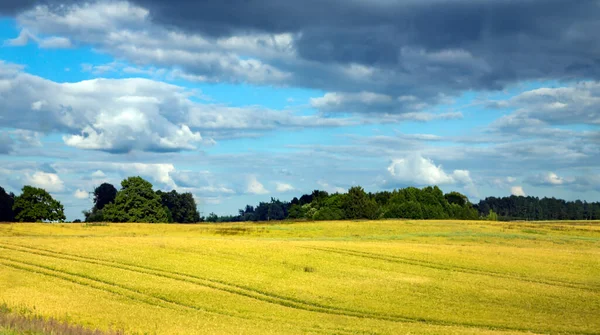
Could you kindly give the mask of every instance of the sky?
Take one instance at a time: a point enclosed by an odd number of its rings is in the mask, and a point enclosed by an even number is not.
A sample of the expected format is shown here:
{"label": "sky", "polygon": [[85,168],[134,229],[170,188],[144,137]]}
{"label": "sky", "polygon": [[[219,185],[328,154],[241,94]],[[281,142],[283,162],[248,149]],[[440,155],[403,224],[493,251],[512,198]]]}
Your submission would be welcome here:
{"label": "sky", "polygon": [[596,0],[378,0],[232,1],[142,0],[118,1],[2,0],[0,4],[0,186],[17,194],[25,184],[44,188],[64,204],[68,221],[83,218],[82,211],[93,207],[91,192],[104,181],[118,186],[123,178],[138,175],[150,181],[156,189],[192,192],[202,213],[235,214],[240,207],[276,198],[287,200],[316,189],[340,193],[357,184],[369,191],[437,185],[444,190],[465,193],[473,203],[488,196],[528,195],[600,201],[600,1]]}

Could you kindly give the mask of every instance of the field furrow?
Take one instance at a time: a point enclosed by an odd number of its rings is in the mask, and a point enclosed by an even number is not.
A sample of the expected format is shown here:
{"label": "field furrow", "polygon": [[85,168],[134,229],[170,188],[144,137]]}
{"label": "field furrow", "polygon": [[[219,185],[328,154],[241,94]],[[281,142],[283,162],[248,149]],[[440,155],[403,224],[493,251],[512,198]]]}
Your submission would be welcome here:
{"label": "field furrow", "polygon": [[[499,224],[451,222],[419,222],[375,221],[371,222],[347,222],[205,225],[110,224],[103,226],[56,224],[16,224],[0,228],[0,296],[8,305],[37,307],[41,314],[92,327],[115,327],[143,333],[172,334],[190,333],[223,334],[496,334],[600,334],[600,285],[599,281],[600,230],[555,230],[540,225],[544,239],[518,239],[511,231],[528,228],[514,223],[506,230]],[[229,228],[236,235],[222,235]],[[96,307],[94,295],[100,296]]]}
{"label": "field furrow", "polygon": [[[170,272],[146,267],[103,260],[96,258],[85,257],[49,251],[50,250],[13,245],[9,246],[0,244],[0,248],[17,251],[26,252],[43,256],[88,263],[139,273],[162,277],[202,286],[217,290],[282,306],[314,312],[354,317],[378,319],[391,321],[412,322],[417,320],[400,316],[379,314],[350,310],[332,306],[326,306],[311,302],[302,301],[297,299],[283,297],[262,291],[252,290],[239,286],[235,286],[231,284],[199,277],[175,272]],[[214,284],[218,284],[230,287],[222,287]]]}
{"label": "field furrow", "polygon": [[[318,304],[298,304],[293,300],[281,300],[281,301],[254,296],[248,293],[224,288],[202,282],[206,279],[188,275],[111,261],[74,255],[69,255],[44,249],[35,248],[4,243],[0,244],[0,248],[43,256],[110,267],[121,270],[162,277],[206,287],[213,289],[286,307],[319,313],[349,317],[397,322],[423,323],[442,326],[457,326],[495,330],[508,330],[526,332],[536,332],[532,329],[513,327],[502,325],[496,325],[467,322],[462,323],[428,318],[413,318],[405,316],[390,315],[348,310],[329,306],[321,308]],[[48,266],[20,261],[9,258],[5,259],[55,272],[99,282],[103,284],[120,288],[150,298],[157,299],[163,302],[186,308],[236,317],[238,315],[227,314],[217,310],[211,310],[192,305],[147,294],[129,287],[112,283],[88,276],[58,270]]]}
{"label": "field furrow", "polygon": [[344,255],[367,258],[389,262],[425,267],[438,270],[451,271],[502,278],[526,282],[577,289],[586,290],[594,292],[600,292],[600,288],[580,283],[567,282],[550,279],[542,279],[528,278],[516,275],[485,270],[473,268],[468,268],[455,265],[450,265],[415,259],[397,256],[380,254],[346,249],[329,247],[304,247],[306,248],[319,251],[336,253]]}

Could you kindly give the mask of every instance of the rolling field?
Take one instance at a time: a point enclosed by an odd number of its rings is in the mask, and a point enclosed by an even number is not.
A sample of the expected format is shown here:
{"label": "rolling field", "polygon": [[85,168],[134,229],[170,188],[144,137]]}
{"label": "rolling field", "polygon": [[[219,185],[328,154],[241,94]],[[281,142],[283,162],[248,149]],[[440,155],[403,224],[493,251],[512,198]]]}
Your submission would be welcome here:
{"label": "rolling field", "polygon": [[95,329],[121,329],[128,333],[151,334],[600,334],[600,223],[582,222],[534,223],[503,223],[452,221],[343,221],[339,222],[257,224],[190,225],[112,224],[105,226],[87,226],[80,224],[0,224],[0,302],[22,314],[36,314]]}

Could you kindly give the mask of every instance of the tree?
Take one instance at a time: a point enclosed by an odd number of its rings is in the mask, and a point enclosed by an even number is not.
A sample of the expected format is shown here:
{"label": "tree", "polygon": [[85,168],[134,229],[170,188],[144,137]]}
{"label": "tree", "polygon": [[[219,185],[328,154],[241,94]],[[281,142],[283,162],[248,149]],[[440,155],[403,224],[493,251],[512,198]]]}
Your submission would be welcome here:
{"label": "tree", "polygon": [[289,210],[288,218],[291,219],[298,219],[305,218],[306,213],[305,212],[303,209],[303,206],[301,206],[297,204],[292,204]]}
{"label": "tree", "polygon": [[101,222],[105,221],[104,217],[103,210],[98,210],[95,206],[89,211],[84,210],[83,213],[85,217],[85,222]]}
{"label": "tree", "polygon": [[14,193],[7,193],[4,188],[0,187],[0,222],[13,222],[15,219],[13,208],[14,202]]}
{"label": "tree", "polygon": [[489,213],[486,218],[489,221],[498,221],[498,216],[494,211],[490,209],[489,212]]}
{"label": "tree", "polygon": [[104,220],[116,222],[144,222],[151,223],[168,222],[168,218],[167,209],[162,205],[160,196],[153,191],[151,183],[138,176],[136,177],[129,177],[121,182],[122,189],[117,192],[114,202],[106,205],[103,209]]}
{"label": "tree", "polygon": [[376,202],[368,197],[363,188],[359,186],[356,186],[349,189],[347,196],[343,200],[343,204],[342,206],[345,218],[350,219],[375,219],[377,216],[378,207]]}
{"label": "tree", "polygon": [[64,207],[60,202],[52,198],[50,194],[43,189],[30,186],[24,186],[22,190],[22,194],[14,199],[13,211],[14,211],[16,220],[22,222],[56,221],[64,221],[66,218],[64,214]]}
{"label": "tree", "polygon": [[192,223],[199,222],[200,218],[195,201],[191,193],[186,193],[180,194],[173,190],[170,192],[163,192],[159,190],[156,192],[161,199],[162,205],[166,207],[169,211],[170,218],[169,222],[186,223]]}
{"label": "tree", "polygon": [[104,183],[94,189],[94,201],[96,209],[101,210],[108,204],[114,202],[115,198],[117,194],[117,190],[112,184]]}
{"label": "tree", "polygon": [[467,197],[460,193],[456,192],[451,192],[447,194],[446,193],[445,197],[448,203],[451,204],[455,204],[461,206],[461,207],[467,205],[468,201]]}
{"label": "tree", "polygon": [[207,218],[206,219],[207,222],[211,222],[215,223],[218,222],[219,218],[214,212],[211,212]]}

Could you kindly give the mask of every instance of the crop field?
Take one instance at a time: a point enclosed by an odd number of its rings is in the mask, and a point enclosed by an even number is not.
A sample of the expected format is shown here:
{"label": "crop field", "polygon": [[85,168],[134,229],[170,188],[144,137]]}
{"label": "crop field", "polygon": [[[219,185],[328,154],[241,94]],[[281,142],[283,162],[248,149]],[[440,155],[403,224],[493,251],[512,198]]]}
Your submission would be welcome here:
{"label": "crop field", "polygon": [[18,314],[42,316],[90,329],[121,330],[128,334],[600,334],[600,222],[515,223],[455,221],[339,221],[302,223],[193,225],[140,224],[114,224],[95,226],[80,224],[0,224],[0,303]]}

